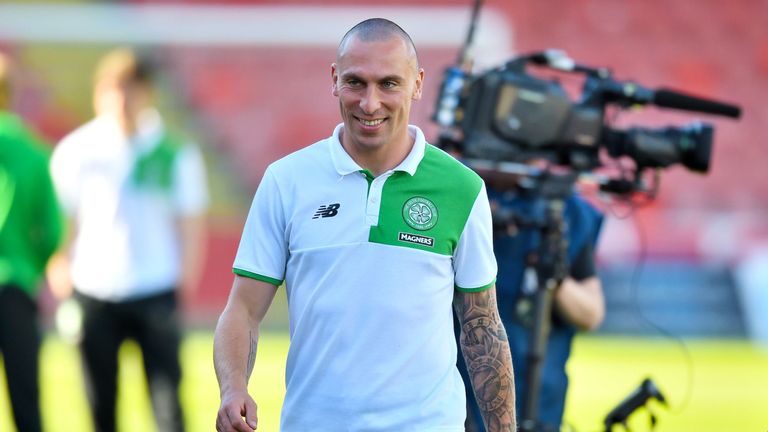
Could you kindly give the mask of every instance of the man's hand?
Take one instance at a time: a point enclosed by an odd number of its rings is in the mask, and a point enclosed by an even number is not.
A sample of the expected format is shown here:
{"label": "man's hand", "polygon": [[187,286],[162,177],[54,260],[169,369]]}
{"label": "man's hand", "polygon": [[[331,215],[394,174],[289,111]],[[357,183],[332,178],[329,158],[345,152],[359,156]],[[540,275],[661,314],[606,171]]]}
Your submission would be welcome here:
{"label": "man's hand", "polygon": [[277,287],[268,283],[244,277],[236,276],[227,305],[217,324],[214,336],[214,366],[219,384],[221,397],[221,405],[217,414],[216,427],[219,432],[251,432],[257,428],[256,404],[246,390],[255,362],[259,329],[259,324],[263,319],[274,297]]}
{"label": "man's hand", "polygon": [[46,276],[50,290],[56,300],[63,301],[70,297],[73,293],[73,289],[69,267],[70,263],[66,253],[62,251],[55,254],[49,259],[46,269]]}
{"label": "man's hand", "polygon": [[257,417],[257,406],[255,402],[246,391],[232,391],[227,394],[222,396],[221,404],[217,415],[216,428],[217,432],[251,432],[257,429],[258,420]]}

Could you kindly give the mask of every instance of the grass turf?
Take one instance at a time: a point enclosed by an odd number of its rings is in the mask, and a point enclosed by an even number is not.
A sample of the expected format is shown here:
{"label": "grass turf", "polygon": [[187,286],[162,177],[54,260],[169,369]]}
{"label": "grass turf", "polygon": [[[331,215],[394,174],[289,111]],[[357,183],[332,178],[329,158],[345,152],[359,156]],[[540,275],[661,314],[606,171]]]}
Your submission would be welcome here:
{"label": "grass turf", "polygon": [[[599,431],[605,414],[646,377],[651,377],[670,402],[668,408],[656,403],[648,404],[658,418],[657,431],[767,431],[768,424],[768,352],[758,350],[745,341],[700,340],[687,342],[691,362],[678,344],[665,340],[594,337],[577,338],[569,368],[571,386],[565,416],[566,422],[580,432]],[[50,335],[43,346],[41,380],[43,420],[46,432],[93,431],[88,416],[76,349]],[[207,332],[195,332],[187,335],[182,348],[183,380],[181,396],[189,432],[212,431],[219,400],[216,381],[212,366],[212,334]],[[260,431],[277,431],[283,392],[284,361],[288,346],[287,335],[280,333],[268,333],[261,336],[256,367],[250,383],[251,392],[259,405]],[[118,403],[119,431],[155,431],[138,349],[134,344],[126,344],[121,351],[120,392]],[[14,431],[3,375],[0,375],[0,431]],[[650,431],[648,410],[640,410],[629,420],[633,431]]]}

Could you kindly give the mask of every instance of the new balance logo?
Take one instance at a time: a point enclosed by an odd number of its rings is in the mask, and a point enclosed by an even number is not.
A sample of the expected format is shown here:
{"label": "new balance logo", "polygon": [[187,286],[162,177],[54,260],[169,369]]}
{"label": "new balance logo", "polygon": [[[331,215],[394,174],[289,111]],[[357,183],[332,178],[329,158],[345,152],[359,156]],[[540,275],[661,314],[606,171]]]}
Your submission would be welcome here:
{"label": "new balance logo", "polygon": [[337,216],[340,205],[338,202],[333,204],[325,205],[321,205],[318,209],[314,215],[312,219],[316,219],[320,217],[324,218]]}

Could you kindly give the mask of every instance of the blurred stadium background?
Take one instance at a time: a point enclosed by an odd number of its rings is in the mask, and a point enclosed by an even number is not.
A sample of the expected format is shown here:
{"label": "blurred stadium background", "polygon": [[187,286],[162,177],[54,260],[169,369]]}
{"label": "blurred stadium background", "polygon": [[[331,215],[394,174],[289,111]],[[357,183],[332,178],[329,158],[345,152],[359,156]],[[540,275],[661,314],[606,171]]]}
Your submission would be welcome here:
{"label": "blurred stadium background", "polygon": [[[763,430],[768,429],[768,227],[768,132],[768,0],[648,0],[635,2],[608,0],[486,0],[478,28],[476,58],[479,67],[496,65],[515,54],[558,47],[583,64],[611,67],[618,79],[632,79],[652,88],[664,86],[741,105],[744,113],[739,121],[652,108],[621,115],[619,125],[663,126],[701,119],[716,125],[711,173],[702,177],[676,167],[663,172],[659,199],[636,211],[604,205],[609,215],[598,256],[608,304],[608,316],[598,333],[579,339],[571,366],[573,387],[565,418],[580,431],[599,429],[602,416],[646,376],[653,376],[678,411],[656,407],[660,430]],[[177,1],[73,2],[0,2],[0,49],[18,59],[24,71],[15,107],[52,143],[90,117],[91,71],[100,54],[117,45],[139,45],[163,63],[159,104],[170,121],[194,135],[205,151],[213,199],[208,236],[208,258],[196,301],[186,312],[190,335],[185,346],[185,393],[191,430],[211,430],[219,398],[211,364],[210,331],[226,300],[231,280],[231,265],[249,203],[268,162],[328,135],[338,120],[337,102],[330,94],[329,68],[340,36],[355,23],[372,15],[392,18],[412,34],[427,74],[423,101],[414,106],[413,120],[434,140],[438,130],[429,120],[445,66],[453,63],[469,22],[470,0]],[[44,354],[44,418],[49,430],[88,430],[82,395],[71,398],[64,392],[80,386],[75,353],[51,332]],[[266,325],[269,335],[260,346],[260,361],[269,367],[253,380],[280,387],[287,326],[284,298],[278,298]],[[136,389],[121,397],[124,430],[151,430],[146,401]],[[12,430],[6,395],[0,389],[0,430]],[[48,325],[56,304],[46,293],[41,300]],[[258,387],[276,401],[264,403],[276,410],[282,393]],[[126,364],[137,361],[130,346],[124,351]],[[262,431],[278,430],[265,417]],[[134,384],[127,366],[125,382]]]}

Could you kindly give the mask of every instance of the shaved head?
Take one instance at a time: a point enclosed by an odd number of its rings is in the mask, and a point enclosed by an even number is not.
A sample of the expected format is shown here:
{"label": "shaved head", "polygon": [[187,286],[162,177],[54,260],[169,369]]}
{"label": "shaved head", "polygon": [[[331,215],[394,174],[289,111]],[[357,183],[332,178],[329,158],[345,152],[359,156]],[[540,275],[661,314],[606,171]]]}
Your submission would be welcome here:
{"label": "shaved head", "polygon": [[385,41],[395,37],[400,38],[405,44],[411,57],[415,69],[418,69],[419,65],[418,57],[415,46],[410,36],[397,24],[389,20],[382,18],[372,18],[363,21],[354,26],[343,36],[337,50],[336,62],[338,62],[345,53],[348,42],[354,38],[358,39],[364,42],[372,42]]}
{"label": "shaved head", "polygon": [[412,40],[402,28],[387,19],[375,18],[360,22],[346,33],[339,44],[336,63],[331,64],[332,93],[339,99],[340,111],[344,126],[341,136],[341,144],[350,156],[360,165],[377,175],[395,167],[406,157],[414,142],[408,128],[412,103],[421,99],[424,70],[419,67],[416,53]]}

